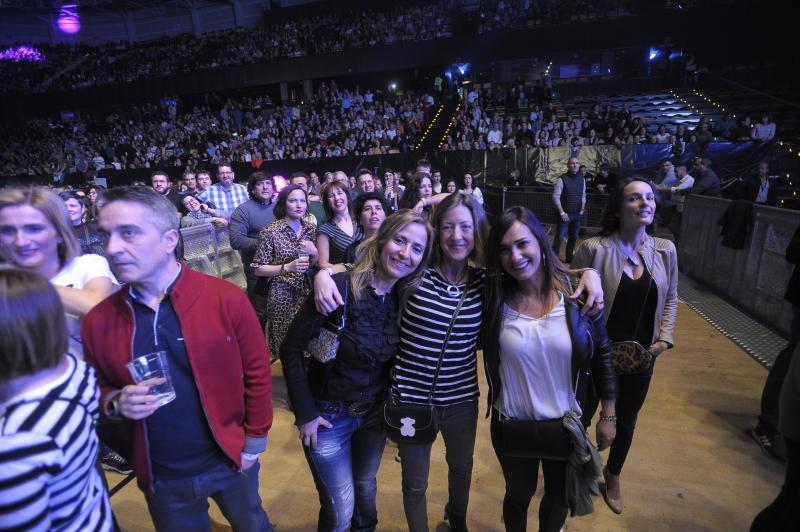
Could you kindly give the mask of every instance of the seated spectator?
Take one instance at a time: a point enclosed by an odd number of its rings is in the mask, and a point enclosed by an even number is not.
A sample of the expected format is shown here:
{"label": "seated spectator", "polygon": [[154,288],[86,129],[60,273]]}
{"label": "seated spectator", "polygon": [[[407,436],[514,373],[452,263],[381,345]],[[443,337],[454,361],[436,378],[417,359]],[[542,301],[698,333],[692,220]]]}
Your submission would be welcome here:
{"label": "seated spectator", "polygon": [[730,112],[726,112],[723,116],[721,120],[715,122],[712,130],[715,136],[724,140],[731,140],[734,136],[737,126],[736,121]]}
{"label": "seated spectator", "polygon": [[754,130],[751,120],[749,116],[746,116],[741,119],[738,126],[735,131],[734,136],[734,140],[742,142],[751,140],[751,137]]}
{"label": "seated spectator", "polygon": [[653,138],[655,143],[664,144],[670,143],[671,137],[672,137],[666,130],[666,126],[662,123],[658,128],[656,133]]}
{"label": "seated spectator", "polygon": [[751,137],[754,141],[765,142],[772,140],[775,136],[776,126],[769,115],[765,113],[761,117],[760,122],[756,123],[752,130]]}

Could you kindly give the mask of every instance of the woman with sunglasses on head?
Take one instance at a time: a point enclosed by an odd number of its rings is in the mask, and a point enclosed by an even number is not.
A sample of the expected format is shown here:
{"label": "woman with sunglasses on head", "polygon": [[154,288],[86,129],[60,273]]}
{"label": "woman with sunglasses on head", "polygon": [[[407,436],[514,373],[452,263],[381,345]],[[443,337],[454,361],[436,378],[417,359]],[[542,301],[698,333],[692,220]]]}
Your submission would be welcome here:
{"label": "woman with sunglasses on head", "polygon": [[[613,342],[624,342],[637,350],[637,355],[643,362],[635,371],[617,375],[618,387],[617,420],[618,434],[611,448],[604,475],[605,481],[604,499],[614,513],[622,513],[623,503],[620,482],[621,471],[631,446],[638,413],[645,401],[652,376],[655,358],[673,345],[673,335],[677,314],[677,288],[678,274],[676,249],[671,241],[653,237],[656,209],[656,191],[650,182],[639,179],[633,179],[622,183],[610,197],[602,219],[602,228],[599,234],[583,242],[576,252],[572,263],[574,267],[593,267],[601,272],[605,302],[605,315],[608,333]],[[589,395],[583,423],[588,426],[596,408],[597,399]]]}
{"label": "woman with sunglasses on head", "polygon": [[[569,509],[576,506],[566,489],[568,472],[580,454],[592,455],[580,420],[581,408],[577,398],[582,397],[589,368],[604,409],[596,433],[601,449],[613,442],[615,431],[615,380],[606,333],[599,313],[592,317],[581,314],[581,304],[570,299],[572,282],[567,269],[550,249],[545,231],[534,214],[521,206],[504,210],[492,226],[487,248],[487,287],[484,310],[484,359],[488,382],[492,442],[506,482],[503,510],[506,531],[522,532],[527,529],[528,506],[536,490],[540,462],[544,478],[544,494],[539,509],[539,531],[556,532],[564,525]],[[541,435],[534,445],[551,444],[555,451],[525,447],[514,449],[514,443],[536,438],[533,434],[547,426],[553,428],[544,442]]]}
{"label": "woman with sunglasses on head", "polygon": [[[386,438],[383,426],[382,407],[389,381],[389,374],[399,341],[398,307],[419,282],[430,254],[432,237],[430,227],[420,215],[411,211],[400,211],[386,219],[376,233],[358,246],[354,270],[334,275],[330,280],[344,296],[344,307],[330,318],[316,310],[314,298],[309,297],[295,317],[281,347],[281,359],[289,393],[304,450],[318,490],[321,505],[317,530],[323,531],[375,530],[378,522],[376,503],[376,478]],[[305,371],[303,351],[317,352],[309,345],[311,339],[329,333],[336,336],[339,344],[331,348],[335,357],[324,362],[312,357]],[[333,324],[333,334],[326,322]]]}

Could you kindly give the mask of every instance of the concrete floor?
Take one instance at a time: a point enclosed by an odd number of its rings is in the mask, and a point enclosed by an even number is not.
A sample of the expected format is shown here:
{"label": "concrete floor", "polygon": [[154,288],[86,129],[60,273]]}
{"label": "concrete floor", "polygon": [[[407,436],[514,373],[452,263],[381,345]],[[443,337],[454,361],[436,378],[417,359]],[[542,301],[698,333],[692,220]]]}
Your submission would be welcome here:
{"label": "concrete floor", "polygon": [[[755,514],[774,499],[782,483],[783,468],[765,457],[744,431],[754,424],[766,371],[681,302],[679,309],[675,349],[667,352],[659,360],[648,398],[639,419],[636,436],[621,480],[626,508],[621,515],[613,514],[599,497],[595,499],[595,513],[589,516],[567,520],[566,531],[747,531]],[[315,530],[318,510],[317,494],[297,437],[292,415],[284,406],[285,389],[279,364],[273,366],[275,415],[268,451],[262,456],[261,494],[271,519],[281,532]],[[472,532],[503,530],[500,518],[504,485],[502,476],[490,443],[488,421],[480,417],[468,523]],[[378,478],[379,531],[406,530],[400,485],[400,465],[394,461],[395,448],[387,444]],[[123,531],[153,530],[142,494],[133,481],[112,498],[112,506]],[[447,530],[441,519],[447,492],[444,450],[440,439],[434,446],[428,493],[428,505],[431,530]],[[225,520],[211,502],[211,513],[215,531],[230,530]],[[540,492],[530,507],[529,528],[535,531]],[[112,487],[123,477],[109,472],[108,481]],[[485,392],[485,383],[481,372],[481,388]]]}

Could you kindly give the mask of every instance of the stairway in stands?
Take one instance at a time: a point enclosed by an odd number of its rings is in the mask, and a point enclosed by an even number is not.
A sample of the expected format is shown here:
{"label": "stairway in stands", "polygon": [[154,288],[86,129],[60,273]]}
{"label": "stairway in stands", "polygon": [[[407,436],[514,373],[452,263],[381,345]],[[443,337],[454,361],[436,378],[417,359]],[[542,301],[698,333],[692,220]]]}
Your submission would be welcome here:
{"label": "stairway in stands", "polygon": [[428,123],[426,124],[420,137],[417,141],[416,148],[417,151],[431,151],[440,149],[453,124],[455,116],[462,104],[459,102],[450,102],[441,104],[435,108]]}

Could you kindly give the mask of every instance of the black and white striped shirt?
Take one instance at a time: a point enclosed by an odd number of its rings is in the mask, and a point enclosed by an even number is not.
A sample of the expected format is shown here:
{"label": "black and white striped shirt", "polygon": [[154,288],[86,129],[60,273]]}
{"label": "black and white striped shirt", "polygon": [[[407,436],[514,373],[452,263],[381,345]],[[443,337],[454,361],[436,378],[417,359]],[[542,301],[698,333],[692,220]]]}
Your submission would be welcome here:
{"label": "black and white striped shirt", "polygon": [[393,383],[394,392],[402,402],[427,403],[437,364],[448,326],[458,303],[461,290],[467,289],[466,297],[455,323],[444,354],[442,366],[433,397],[433,403],[437,405],[449,405],[476,399],[479,395],[477,375],[477,350],[482,321],[483,271],[471,268],[469,287],[465,284],[458,287],[458,293],[452,289],[448,292],[449,283],[431,266],[426,271],[421,285],[408,300],[401,316],[401,330],[399,354],[396,359]]}
{"label": "black and white striped shirt", "polygon": [[72,355],[68,355],[69,368],[65,375],[55,381],[19,394],[0,406],[0,530],[51,531],[107,531],[113,529],[111,509],[107,492],[96,465],[99,444],[94,425],[97,419],[99,395],[94,370]]}

